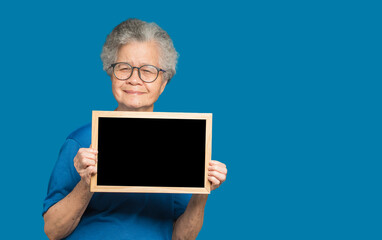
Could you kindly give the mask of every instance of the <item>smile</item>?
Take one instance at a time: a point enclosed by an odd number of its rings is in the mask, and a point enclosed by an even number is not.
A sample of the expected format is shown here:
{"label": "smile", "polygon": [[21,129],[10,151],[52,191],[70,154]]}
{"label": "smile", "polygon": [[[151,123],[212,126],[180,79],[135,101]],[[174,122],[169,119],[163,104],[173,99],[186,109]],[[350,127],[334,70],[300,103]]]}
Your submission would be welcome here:
{"label": "smile", "polygon": [[146,93],[144,92],[130,90],[123,90],[125,93],[130,94],[141,95]]}

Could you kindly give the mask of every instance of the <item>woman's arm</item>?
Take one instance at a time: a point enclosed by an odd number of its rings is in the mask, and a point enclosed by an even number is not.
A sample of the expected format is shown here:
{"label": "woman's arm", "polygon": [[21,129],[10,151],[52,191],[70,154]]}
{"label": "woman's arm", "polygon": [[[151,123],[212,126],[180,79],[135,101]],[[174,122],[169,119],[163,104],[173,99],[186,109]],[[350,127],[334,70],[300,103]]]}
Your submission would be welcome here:
{"label": "woman's arm", "polygon": [[81,148],[74,159],[74,165],[81,178],[81,180],[67,196],[52,206],[44,215],[44,221],[45,223],[44,230],[49,239],[62,239],[72,233],[77,226],[81,218],[93,195],[90,191],[90,179],[92,175],[96,173],[95,163],[97,151],[90,148]]}
{"label": "woman's arm", "polygon": [[200,194],[193,194],[190,200],[184,213],[179,217],[175,223],[173,232],[172,239],[195,239],[202,228],[204,216],[204,211],[205,205],[207,201],[208,195]]}
{"label": "woman's arm", "polygon": [[77,226],[91,198],[93,194],[89,191],[89,187],[82,179],[72,191],[65,198],[58,202],[50,208],[44,215],[44,219],[45,223],[44,230],[49,239],[61,239],[69,235]]}
{"label": "woman's arm", "polygon": [[[196,239],[197,236],[202,228],[204,216],[204,211],[208,196],[203,194],[193,194],[189,202],[185,211],[177,220],[174,224],[174,228],[173,232],[172,239]],[[210,163],[208,175],[209,175],[208,180],[212,183],[211,190],[215,190],[217,188],[226,180],[227,170],[226,165],[217,161],[211,161]]]}

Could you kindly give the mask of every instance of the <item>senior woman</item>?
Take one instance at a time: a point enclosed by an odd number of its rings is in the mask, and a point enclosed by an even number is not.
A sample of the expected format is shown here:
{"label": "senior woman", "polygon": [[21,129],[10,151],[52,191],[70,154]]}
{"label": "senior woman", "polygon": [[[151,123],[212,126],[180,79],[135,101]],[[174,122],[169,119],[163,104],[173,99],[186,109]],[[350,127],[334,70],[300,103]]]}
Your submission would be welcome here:
{"label": "senior woman", "polygon": [[[90,179],[97,171],[95,167],[97,151],[89,147],[91,136],[91,125],[89,124],[78,129],[69,135],[61,149],[59,156],[50,179],[47,196],[44,202],[43,215],[45,223],[44,229],[49,239],[183,239],[195,239],[203,225],[204,210],[208,195],[168,194],[101,193],[91,193],[89,189]],[[141,111],[152,112],[155,103],[174,74],[177,60],[177,53],[168,34],[157,25],[153,23],[148,23],[135,19],[130,19],[118,25],[107,37],[101,56],[105,70],[111,78],[113,94],[118,104],[116,111]],[[217,161],[211,161],[209,168],[209,180],[212,184],[212,190],[217,189],[226,178],[227,170],[225,165]],[[132,148],[126,151],[134,151]]]}

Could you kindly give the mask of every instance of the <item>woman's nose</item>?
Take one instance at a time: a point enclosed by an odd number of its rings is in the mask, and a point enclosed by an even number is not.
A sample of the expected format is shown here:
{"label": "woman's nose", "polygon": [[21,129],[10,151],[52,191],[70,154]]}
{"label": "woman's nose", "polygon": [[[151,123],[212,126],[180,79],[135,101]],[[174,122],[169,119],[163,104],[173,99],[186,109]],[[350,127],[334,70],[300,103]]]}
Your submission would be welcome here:
{"label": "woman's nose", "polygon": [[140,79],[139,74],[139,69],[137,68],[133,68],[132,71],[133,71],[131,77],[128,79],[129,83],[134,84],[132,85],[142,84],[143,81]]}

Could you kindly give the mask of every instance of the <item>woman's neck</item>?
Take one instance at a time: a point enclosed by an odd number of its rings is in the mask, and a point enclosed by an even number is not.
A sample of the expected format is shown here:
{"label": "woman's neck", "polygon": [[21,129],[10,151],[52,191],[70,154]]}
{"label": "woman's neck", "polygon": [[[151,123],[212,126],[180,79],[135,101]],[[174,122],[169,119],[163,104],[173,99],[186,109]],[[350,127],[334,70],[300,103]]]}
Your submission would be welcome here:
{"label": "woman's neck", "polygon": [[130,111],[147,112],[153,112],[154,105],[150,106],[150,107],[134,108],[128,108],[124,106],[120,106],[120,105],[113,111]]}

